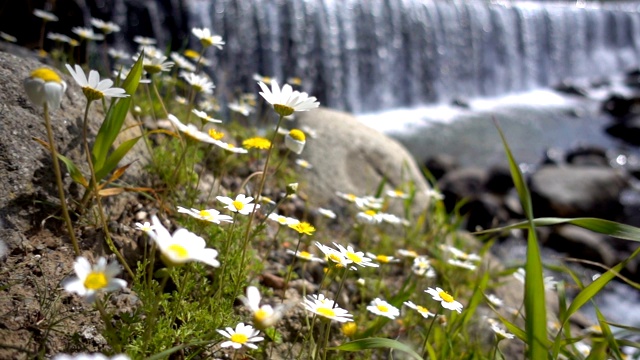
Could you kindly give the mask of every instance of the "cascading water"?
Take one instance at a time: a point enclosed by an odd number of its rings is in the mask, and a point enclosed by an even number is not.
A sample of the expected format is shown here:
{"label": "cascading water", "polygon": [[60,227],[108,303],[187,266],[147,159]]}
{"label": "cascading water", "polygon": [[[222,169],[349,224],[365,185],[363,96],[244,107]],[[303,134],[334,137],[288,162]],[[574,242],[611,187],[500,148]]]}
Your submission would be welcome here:
{"label": "cascading water", "polygon": [[640,14],[636,5],[625,3],[576,7],[574,3],[524,2],[502,3],[478,1],[396,0],[324,0],[311,1],[289,0],[191,0],[187,2],[192,26],[208,26],[228,42],[224,50],[211,55],[218,89],[228,93],[256,88],[251,75],[258,73],[282,80],[295,75],[303,80],[303,88],[318,97],[325,105],[358,113],[448,101],[457,98],[496,96],[553,85],[567,79],[593,78],[608,76],[637,66],[640,52]]}

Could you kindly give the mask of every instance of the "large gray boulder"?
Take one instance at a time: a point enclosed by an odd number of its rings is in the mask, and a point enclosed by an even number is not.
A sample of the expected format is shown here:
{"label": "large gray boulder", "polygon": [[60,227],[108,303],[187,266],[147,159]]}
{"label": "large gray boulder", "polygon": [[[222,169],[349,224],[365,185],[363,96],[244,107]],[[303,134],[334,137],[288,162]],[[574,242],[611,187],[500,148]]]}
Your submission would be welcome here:
{"label": "large gray boulder", "polygon": [[307,185],[306,191],[312,204],[319,206],[326,206],[336,199],[336,192],[352,193],[358,196],[373,195],[380,184],[386,179],[386,189],[408,189],[407,185],[412,182],[416,192],[413,211],[423,211],[429,204],[428,185],[415,161],[405,148],[396,141],[381,133],[361,123],[352,114],[321,108],[297,115],[297,127],[310,127],[316,134],[316,138],[309,138],[301,157],[314,166],[311,170],[303,172],[303,179]]}
{"label": "large gray boulder", "polygon": [[597,217],[615,220],[622,215],[623,208],[619,201],[620,192],[628,185],[628,176],[614,169],[605,167],[579,166],[570,165],[561,167],[551,166],[545,166],[532,175],[530,183],[534,211],[537,216],[580,217]]}

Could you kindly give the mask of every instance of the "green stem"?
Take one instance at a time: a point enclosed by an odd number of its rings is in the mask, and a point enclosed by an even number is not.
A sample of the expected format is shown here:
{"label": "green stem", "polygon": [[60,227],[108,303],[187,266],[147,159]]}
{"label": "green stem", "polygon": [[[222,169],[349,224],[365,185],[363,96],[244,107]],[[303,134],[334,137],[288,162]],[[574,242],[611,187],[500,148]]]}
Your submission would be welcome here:
{"label": "green stem", "polygon": [[68,233],[72,243],[76,257],[80,255],[80,251],[73,227],[73,225],[68,211],[66,201],[59,163],[58,160],[58,155],[56,147],[48,111],[48,103],[44,101],[44,118],[49,144],[49,148],[51,152],[58,193],[61,204],[62,213],[66,224]]}
{"label": "green stem", "polygon": [[[105,310],[101,299],[96,298],[95,305],[100,314],[101,318],[105,325],[107,336],[110,339],[114,339],[118,337],[114,336],[118,333],[116,332],[111,324],[111,318]],[[121,353],[121,347],[119,341],[112,341],[114,343],[110,344],[116,353]]]}
{"label": "green stem", "polygon": [[[276,128],[272,137],[270,146],[266,157],[264,166],[258,191],[255,197],[257,201],[258,200],[263,191],[267,173],[268,166],[271,155],[273,151],[275,139],[278,133],[278,130],[285,116],[280,115]],[[241,261],[239,269],[240,273],[237,275],[240,275],[242,270],[243,270],[245,266],[245,262],[246,250],[248,245],[251,226],[253,220],[258,206],[254,206],[253,210],[250,215],[246,228],[242,251]],[[240,281],[240,276],[239,276],[237,280],[234,292],[234,298],[236,297],[238,292]]]}
{"label": "green stem", "polygon": [[113,253],[114,253],[129,275],[131,279],[135,279],[135,275],[120,252],[115,246],[112,240],[104,212],[95,175],[95,173],[88,141],[88,112],[92,101],[88,101],[85,110],[83,126],[83,139],[85,151],[90,172],[90,185],[95,197],[97,204],[98,212],[108,246]]}
{"label": "green stem", "polygon": [[291,274],[296,263],[297,257],[295,254],[297,254],[301,242],[302,236],[302,234],[299,234],[298,241],[295,250],[293,261],[289,268],[285,281],[283,289],[283,295],[281,301],[283,303],[286,297],[286,291],[290,280]]}
{"label": "green stem", "polygon": [[434,317],[428,329],[427,333],[425,337],[425,341],[423,345],[423,358],[426,358],[428,354],[427,348],[428,340],[430,336],[431,331],[435,322],[436,322],[437,318],[440,314],[441,313],[441,309],[440,308]]}

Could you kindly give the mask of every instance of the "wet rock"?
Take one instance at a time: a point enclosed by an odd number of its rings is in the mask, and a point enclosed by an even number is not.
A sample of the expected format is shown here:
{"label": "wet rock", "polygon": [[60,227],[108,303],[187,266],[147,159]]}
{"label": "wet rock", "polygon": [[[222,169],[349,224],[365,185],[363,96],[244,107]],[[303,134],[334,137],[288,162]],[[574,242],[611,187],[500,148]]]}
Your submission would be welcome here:
{"label": "wet rock", "polygon": [[569,150],[566,154],[566,162],[573,165],[582,166],[609,166],[609,161],[607,157],[605,149],[595,146],[585,146]]}
{"label": "wet rock", "polygon": [[424,165],[426,168],[436,180],[440,179],[447,173],[458,168],[459,166],[456,160],[453,156],[446,154],[439,154],[428,158],[425,160]]}
{"label": "wet rock", "polygon": [[630,116],[606,128],[606,132],[610,135],[620,139],[630,144],[635,145],[640,145],[640,116]]}
{"label": "wet rock", "polygon": [[567,254],[568,256],[592,261],[609,266],[615,265],[618,260],[615,249],[608,243],[607,237],[579,227],[568,225],[566,226],[560,226],[554,229],[548,237],[544,245],[553,249],[559,252]]}
{"label": "wet rock", "polygon": [[611,115],[616,118],[623,118],[628,115],[633,114],[637,114],[640,110],[640,97],[628,97],[618,94],[613,94],[607,99],[603,102],[602,107],[602,111]]}
{"label": "wet rock", "polygon": [[556,91],[566,94],[570,95],[574,95],[584,97],[588,95],[588,91],[582,86],[575,84],[568,81],[562,81],[562,82],[552,87]]}
{"label": "wet rock", "polygon": [[553,166],[545,166],[539,169],[530,179],[530,187],[534,211],[537,217],[547,216],[568,217],[586,217],[590,216],[608,219],[617,219],[623,214],[623,208],[619,201],[620,192],[628,185],[628,175],[610,168],[571,165],[559,167]]}
{"label": "wet rock", "polygon": [[426,208],[430,200],[426,192],[429,187],[413,158],[404,147],[396,141],[358,121],[352,114],[321,108],[312,111],[300,113],[297,117],[299,127],[308,127],[316,131],[317,137],[308,139],[302,156],[314,167],[301,173],[302,182],[308,184],[304,189],[314,206],[325,206],[335,200],[337,191],[354,194],[360,196],[375,194],[377,187],[386,180],[386,190],[401,189],[408,189],[408,183],[412,183],[416,190],[416,196],[413,203],[414,211],[420,211]]}
{"label": "wet rock", "polygon": [[488,178],[488,173],[485,169],[473,167],[467,167],[448,172],[444,177],[439,180],[438,186],[442,193],[445,197],[444,202],[448,211],[451,211],[460,200],[465,199],[474,199],[485,190],[484,186]]}

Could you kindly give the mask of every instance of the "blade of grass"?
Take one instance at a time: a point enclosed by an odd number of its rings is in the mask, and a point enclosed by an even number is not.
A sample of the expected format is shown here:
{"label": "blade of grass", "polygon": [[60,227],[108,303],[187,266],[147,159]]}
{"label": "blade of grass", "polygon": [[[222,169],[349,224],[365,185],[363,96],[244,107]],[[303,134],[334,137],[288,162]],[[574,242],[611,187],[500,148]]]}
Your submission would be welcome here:
{"label": "blade of grass", "polygon": [[527,261],[525,267],[525,308],[526,314],[525,323],[528,359],[548,359],[548,353],[545,343],[548,342],[546,327],[547,318],[546,313],[545,288],[544,287],[542,262],[534,224],[531,197],[519,167],[515,160],[504,135],[497,122],[494,122],[500,136],[508,159],[511,175],[527,220],[528,227],[527,252]]}
{"label": "blade of grass", "polygon": [[336,350],[354,352],[371,349],[382,348],[386,348],[398,350],[406,353],[414,359],[419,360],[423,360],[423,358],[407,345],[393,339],[381,338],[367,338],[352,341],[341,345],[337,347],[329,348],[329,350]]}
{"label": "blade of grass", "polygon": [[[550,217],[548,218],[538,218],[533,220],[534,226],[549,226],[563,224],[571,224],[577,226],[599,233],[622,239],[634,241],[640,241],[640,228],[635,227],[607,220],[595,218],[558,218]],[[529,221],[524,221],[507,226],[475,232],[476,235],[490,233],[508,231],[514,229],[519,229],[528,228]]]}

